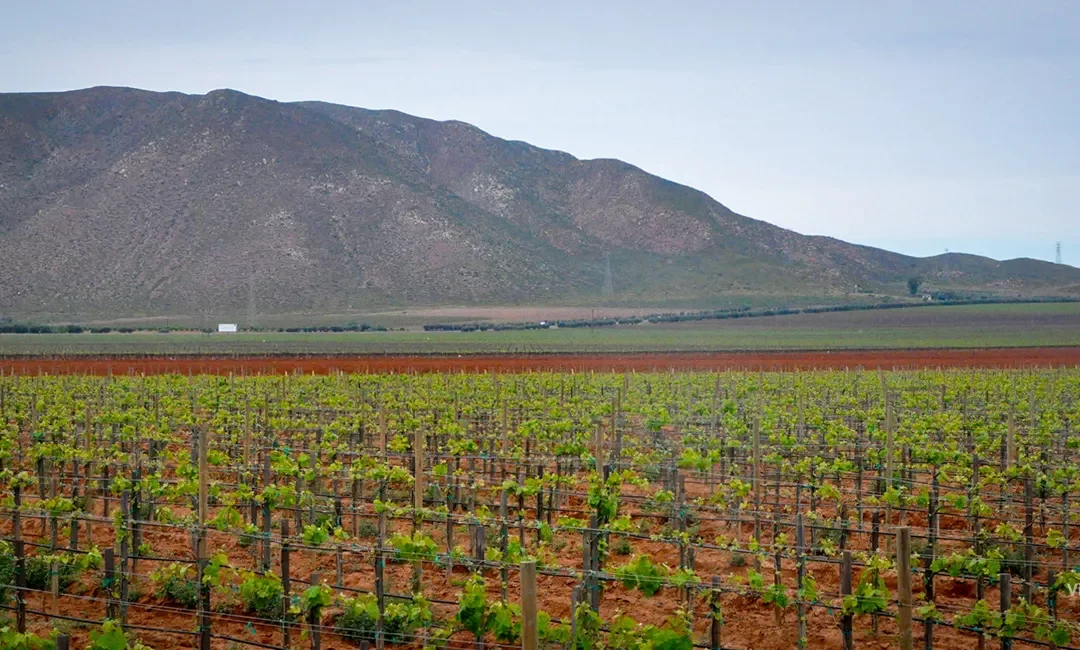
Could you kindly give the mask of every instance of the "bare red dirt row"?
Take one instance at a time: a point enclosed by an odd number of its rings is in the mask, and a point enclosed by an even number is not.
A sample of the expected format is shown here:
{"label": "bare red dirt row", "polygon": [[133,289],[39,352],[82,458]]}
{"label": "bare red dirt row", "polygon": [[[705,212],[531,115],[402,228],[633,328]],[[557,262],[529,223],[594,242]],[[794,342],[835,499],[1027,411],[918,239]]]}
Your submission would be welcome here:
{"label": "bare red dirt row", "polygon": [[335,372],[469,372],[584,371],[749,370],[799,370],[860,368],[906,369],[929,368],[1007,368],[1080,366],[1080,347],[1038,348],[879,350],[693,353],[568,354],[506,355],[429,355],[307,356],[244,356],[12,358],[0,360],[0,372],[21,375],[58,374],[126,375],[131,374],[281,374],[298,372],[320,374]]}

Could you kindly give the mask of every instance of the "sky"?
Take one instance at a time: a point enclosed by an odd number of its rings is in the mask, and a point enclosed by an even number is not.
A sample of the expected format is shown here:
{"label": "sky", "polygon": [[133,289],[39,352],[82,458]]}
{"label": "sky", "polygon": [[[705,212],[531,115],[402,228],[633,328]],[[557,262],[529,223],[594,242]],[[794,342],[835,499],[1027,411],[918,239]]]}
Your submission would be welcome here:
{"label": "sky", "polygon": [[618,158],[669,179],[701,189],[732,210],[807,234],[821,234],[921,256],[953,251],[1054,260],[1054,243],[1061,240],[1064,263],[1080,266],[1080,37],[1080,0],[817,1],[491,0],[337,0],[324,2],[172,0],[0,0],[0,92],[49,91],[108,85],[199,93],[225,87],[282,101],[314,99],[370,108],[391,108],[426,117],[467,121],[495,135],[590,158]]}

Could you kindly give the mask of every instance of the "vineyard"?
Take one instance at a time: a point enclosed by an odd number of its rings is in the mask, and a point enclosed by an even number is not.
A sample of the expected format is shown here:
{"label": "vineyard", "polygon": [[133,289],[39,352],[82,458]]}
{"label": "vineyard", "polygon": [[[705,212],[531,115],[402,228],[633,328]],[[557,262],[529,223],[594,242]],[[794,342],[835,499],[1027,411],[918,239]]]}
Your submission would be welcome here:
{"label": "vineyard", "polygon": [[316,648],[383,647],[647,650],[822,648],[1080,648],[1080,529],[1074,511],[1080,497],[1080,369],[926,371],[385,373],[308,375],[0,376],[0,648]]}

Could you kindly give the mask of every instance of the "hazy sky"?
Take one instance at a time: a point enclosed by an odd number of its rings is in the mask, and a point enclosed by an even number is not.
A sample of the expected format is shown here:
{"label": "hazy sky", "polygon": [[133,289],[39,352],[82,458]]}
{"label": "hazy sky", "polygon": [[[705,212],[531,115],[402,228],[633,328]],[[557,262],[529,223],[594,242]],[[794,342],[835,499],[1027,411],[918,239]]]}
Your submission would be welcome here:
{"label": "hazy sky", "polygon": [[705,191],[736,211],[805,233],[823,234],[920,255],[960,250],[999,257],[1027,256],[1053,260],[1053,242],[1062,239],[1066,263],[1080,263],[1080,0],[874,1],[620,1],[406,0],[303,2],[48,0],[0,0],[0,91],[66,90],[101,84],[202,93],[223,86],[279,100],[317,99],[370,108],[392,108],[427,117],[468,121],[498,136],[563,150],[583,158],[614,157]]}

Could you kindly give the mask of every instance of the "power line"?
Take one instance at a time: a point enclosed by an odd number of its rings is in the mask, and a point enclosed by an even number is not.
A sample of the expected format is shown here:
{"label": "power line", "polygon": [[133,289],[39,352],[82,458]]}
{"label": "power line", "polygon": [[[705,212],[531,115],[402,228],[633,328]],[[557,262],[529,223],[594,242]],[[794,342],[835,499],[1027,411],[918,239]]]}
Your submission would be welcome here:
{"label": "power line", "polygon": [[604,295],[609,295],[613,294],[613,281],[610,262],[610,252],[605,252],[605,263],[604,282],[603,291]]}
{"label": "power line", "polygon": [[248,281],[247,312],[247,323],[248,327],[254,327],[256,323],[256,318],[257,312],[256,308],[255,287],[255,279],[253,270],[249,270]]}

